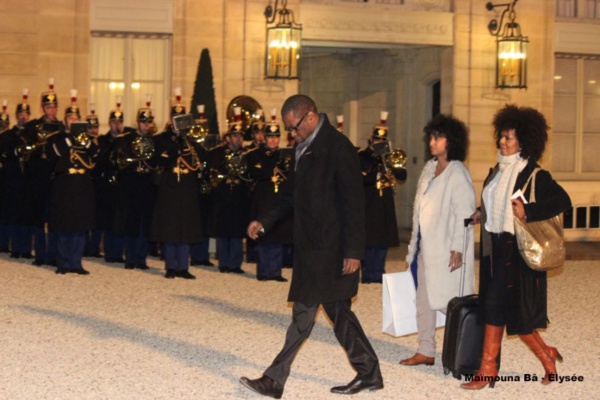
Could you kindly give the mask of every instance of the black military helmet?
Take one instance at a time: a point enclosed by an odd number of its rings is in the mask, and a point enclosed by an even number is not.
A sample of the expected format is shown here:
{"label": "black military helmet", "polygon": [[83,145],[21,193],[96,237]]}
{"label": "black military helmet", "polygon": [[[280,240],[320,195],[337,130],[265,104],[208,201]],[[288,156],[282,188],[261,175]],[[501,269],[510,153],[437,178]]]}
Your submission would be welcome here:
{"label": "black military helmet", "polygon": [[4,128],[8,127],[10,123],[10,119],[8,113],[4,112],[1,112],[0,115],[0,127]]}
{"label": "black military helmet", "polygon": [[177,104],[171,107],[171,113],[170,111],[171,117],[172,117],[186,114],[186,109],[183,105],[179,104]]}
{"label": "black military helmet", "polygon": [[154,116],[152,112],[151,108],[140,108],[137,113],[136,121],[141,122],[146,122],[150,123],[154,121]]}
{"label": "black military helmet", "polygon": [[227,130],[226,135],[238,134],[243,136],[245,134],[244,125],[242,121],[235,121],[231,123],[230,123],[228,127],[228,132]]}
{"label": "black military helmet", "polygon": [[372,131],[371,137],[372,139],[376,139],[387,140],[388,138],[388,128],[386,124],[387,122],[388,112],[386,111],[381,111],[380,114],[380,124],[375,126],[374,127]]}
{"label": "black military helmet", "polygon": [[88,125],[88,128],[95,128],[99,127],[99,123],[98,116],[95,114],[91,114],[86,116],[86,121]]}
{"label": "black military helmet", "polygon": [[271,121],[270,123],[266,125],[264,132],[265,137],[280,137],[281,135],[281,131],[279,123],[276,121]]}
{"label": "black military helmet", "polygon": [[28,89],[23,89],[22,96],[23,99],[22,102],[18,103],[16,107],[16,114],[18,114],[22,112],[26,112],[27,114],[31,114],[31,109],[27,101],[28,97]]}
{"label": "black military helmet", "polygon": [[41,98],[41,102],[42,106],[54,105],[58,105],[58,102],[56,94],[54,91],[50,91],[42,93]]}
{"label": "black military helmet", "polygon": [[109,121],[116,121],[123,122],[124,118],[123,112],[119,109],[114,109],[116,110],[112,110],[109,115]]}
{"label": "black military helmet", "polygon": [[65,109],[65,117],[72,115],[76,115],[77,117],[81,117],[80,108],[75,104],[73,104]]}

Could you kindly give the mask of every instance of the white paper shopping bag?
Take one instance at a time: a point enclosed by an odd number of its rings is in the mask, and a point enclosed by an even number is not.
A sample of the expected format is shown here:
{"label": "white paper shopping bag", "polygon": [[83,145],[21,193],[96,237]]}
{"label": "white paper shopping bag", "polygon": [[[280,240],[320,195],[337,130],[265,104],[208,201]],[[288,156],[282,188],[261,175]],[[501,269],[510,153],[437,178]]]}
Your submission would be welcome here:
{"label": "white paper shopping bag", "polygon": [[[383,307],[382,331],[396,337],[412,334],[417,332],[416,310],[416,292],[412,275],[410,271],[405,271],[396,273],[383,274],[383,291],[382,295]],[[445,326],[445,315],[438,311],[436,314],[436,327]]]}

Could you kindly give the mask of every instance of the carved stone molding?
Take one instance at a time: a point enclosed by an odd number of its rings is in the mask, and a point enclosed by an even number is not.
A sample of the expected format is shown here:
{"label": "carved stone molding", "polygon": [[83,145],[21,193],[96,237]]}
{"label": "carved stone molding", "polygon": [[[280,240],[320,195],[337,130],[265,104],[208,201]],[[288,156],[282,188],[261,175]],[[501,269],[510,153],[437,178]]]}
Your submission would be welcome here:
{"label": "carved stone molding", "polygon": [[355,7],[343,8],[339,6],[318,5],[314,4],[305,5],[301,4],[300,13],[300,19],[303,25],[303,40],[367,43],[406,44],[441,45],[453,45],[453,18],[452,13],[425,12],[409,12],[399,7],[382,8],[378,7]]}

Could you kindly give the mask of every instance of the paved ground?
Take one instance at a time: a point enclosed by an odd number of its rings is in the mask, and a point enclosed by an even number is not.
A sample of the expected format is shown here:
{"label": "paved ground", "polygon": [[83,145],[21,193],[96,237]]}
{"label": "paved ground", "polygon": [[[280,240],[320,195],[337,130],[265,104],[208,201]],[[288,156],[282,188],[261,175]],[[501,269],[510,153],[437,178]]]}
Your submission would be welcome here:
{"label": "paved ground", "polygon": [[[91,271],[90,276],[56,275],[52,269],[34,267],[23,261],[15,261],[2,254],[0,261],[0,399],[260,399],[237,383],[240,376],[258,377],[282,346],[291,311],[286,301],[288,283],[257,282],[253,265],[244,265],[247,275],[220,274],[213,268],[191,268],[198,278],[194,281],[167,280],[162,277],[162,262],[151,258],[149,271],[128,270],[91,259],[85,261],[85,267]],[[443,374],[439,353],[434,367],[401,367],[397,361],[413,354],[416,344],[416,336],[396,338],[381,333],[381,285],[361,285],[354,307],[380,359],[386,387],[380,392],[355,395],[355,399],[600,399],[597,387],[599,350],[600,268],[597,260],[567,261],[564,268],[551,274],[549,281],[549,311],[552,324],[542,335],[564,355],[566,361],[558,366],[560,374],[581,376],[584,381],[548,385],[523,381],[525,374],[544,375],[541,365],[518,338],[504,338],[501,375],[521,382],[498,382],[495,388],[473,393],[460,389],[458,380]],[[328,391],[331,386],[347,383],[355,376],[331,330],[329,321],[320,313],[312,335],[300,352],[285,390],[284,399],[341,399]],[[391,253],[388,272],[399,271],[403,249]],[[443,329],[437,331],[439,352],[442,344]],[[285,270],[283,274],[289,278],[291,271]]]}

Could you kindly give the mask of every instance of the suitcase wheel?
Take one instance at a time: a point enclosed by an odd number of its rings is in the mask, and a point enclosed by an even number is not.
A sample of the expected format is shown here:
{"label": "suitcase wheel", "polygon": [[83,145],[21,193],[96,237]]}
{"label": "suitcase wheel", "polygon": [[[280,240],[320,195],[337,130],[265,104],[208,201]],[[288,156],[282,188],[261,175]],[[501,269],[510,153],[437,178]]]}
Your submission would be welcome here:
{"label": "suitcase wheel", "polygon": [[444,366],[443,373],[444,371],[444,375],[449,375],[450,371],[449,368],[445,367]]}

